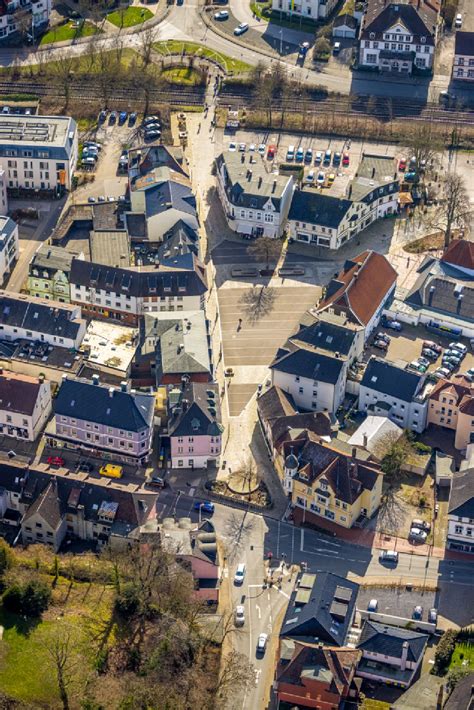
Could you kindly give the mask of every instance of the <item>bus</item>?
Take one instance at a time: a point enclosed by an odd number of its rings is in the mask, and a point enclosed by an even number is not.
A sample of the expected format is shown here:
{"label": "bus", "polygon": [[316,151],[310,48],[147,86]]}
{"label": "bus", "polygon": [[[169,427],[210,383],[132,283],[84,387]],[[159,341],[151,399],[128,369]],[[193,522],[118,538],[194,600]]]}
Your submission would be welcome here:
{"label": "bus", "polygon": [[462,335],[462,329],[454,326],[449,326],[430,320],[426,325],[427,330],[434,333],[438,334],[440,336],[446,337],[452,339],[460,339]]}

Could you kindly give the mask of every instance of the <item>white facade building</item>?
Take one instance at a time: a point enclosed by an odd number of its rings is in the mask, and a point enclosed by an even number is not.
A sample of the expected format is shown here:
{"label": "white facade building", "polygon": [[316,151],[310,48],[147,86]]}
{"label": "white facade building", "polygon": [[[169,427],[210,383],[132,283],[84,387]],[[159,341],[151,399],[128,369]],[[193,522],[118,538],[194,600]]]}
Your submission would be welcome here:
{"label": "white facade building", "polygon": [[268,236],[274,238],[281,236],[285,227],[293,193],[294,185],[293,177],[267,173],[261,156],[249,157],[256,162],[243,162],[241,156],[245,159],[246,153],[229,152],[221,155],[216,159],[217,177],[217,189],[229,227],[234,231],[240,234],[254,236]]}
{"label": "white facade building", "polygon": [[327,18],[337,4],[337,0],[272,0],[272,10],[278,12],[282,12],[290,16],[304,17],[315,20]]}
{"label": "white facade building", "polygon": [[452,479],[450,497],[448,511],[448,523],[447,540],[446,545],[448,549],[474,553],[474,468],[467,468],[462,473],[454,474]]}
{"label": "white facade building", "polygon": [[17,189],[39,191],[61,191],[70,189],[73,175],[77,163],[78,149],[77,124],[72,118],[64,116],[9,115],[1,114],[0,119],[0,160],[7,173],[7,187],[11,190]]}
{"label": "white facade building", "polygon": [[23,440],[34,441],[42,431],[52,410],[51,390],[49,381],[44,381],[44,377],[37,378],[0,370],[0,435]]}
{"label": "white facade building", "polygon": [[0,214],[6,215],[8,212],[8,206],[7,183],[7,176],[5,171],[2,165],[0,165]]}
{"label": "white facade building", "polygon": [[453,80],[460,81],[474,82],[474,32],[461,32],[457,31],[455,38],[455,49],[452,76]]}
{"label": "white facade building", "polygon": [[14,265],[19,256],[19,243],[18,226],[10,217],[0,215],[0,284],[4,281],[7,275],[11,273]]}
{"label": "white facade building", "polygon": [[48,26],[50,16],[52,8],[52,4],[51,0],[3,0],[0,10],[0,41],[11,36],[15,33],[28,34],[34,39],[38,36],[38,34]]}

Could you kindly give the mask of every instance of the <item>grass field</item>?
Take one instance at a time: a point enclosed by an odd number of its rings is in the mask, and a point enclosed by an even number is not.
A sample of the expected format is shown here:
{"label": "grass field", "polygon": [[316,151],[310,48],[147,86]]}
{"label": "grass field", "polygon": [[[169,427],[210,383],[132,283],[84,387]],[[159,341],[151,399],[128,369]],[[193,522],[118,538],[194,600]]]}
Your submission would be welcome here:
{"label": "grass field", "polygon": [[195,70],[189,67],[171,67],[171,68],[163,70],[162,75],[170,83],[190,86],[201,83],[201,75]]}
{"label": "grass field", "polygon": [[154,48],[156,52],[165,56],[171,54],[177,54],[200,57],[212,60],[218,62],[227,73],[242,73],[247,72],[252,68],[249,64],[221,53],[217,52],[197,43],[175,40],[168,40],[155,43]]}
{"label": "grass field", "polygon": [[[16,699],[47,707],[55,707],[58,701],[58,696],[55,671],[48,645],[48,639],[62,633],[64,629],[72,627],[76,630],[90,628],[110,618],[112,590],[102,585],[75,582],[72,586],[68,580],[60,577],[53,593],[53,603],[40,621],[25,621],[22,617],[4,610],[0,606],[0,623],[4,628],[3,639],[0,643],[0,690]],[[84,667],[84,673],[88,672],[91,668]],[[92,668],[93,656],[91,652],[90,661]]]}
{"label": "grass field", "polygon": [[474,670],[474,644],[469,642],[461,642],[456,644],[454,652],[452,656],[449,668],[451,670],[454,668],[461,668],[470,671]]}
{"label": "grass field", "polygon": [[75,21],[71,21],[65,24],[57,26],[48,31],[41,39],[41,45],[70,40],[77,39],[81,37],[86,37],[102,31],[94,25],[88,22],[81,22],[80,26],[75,26]]}
{"label": "grass field", "polygon": [[149,9],[130,6],[122,10],[117,10],[107,15],[107,20],[119,28],[124,28],[138,25],[153,17],[153,13]]}

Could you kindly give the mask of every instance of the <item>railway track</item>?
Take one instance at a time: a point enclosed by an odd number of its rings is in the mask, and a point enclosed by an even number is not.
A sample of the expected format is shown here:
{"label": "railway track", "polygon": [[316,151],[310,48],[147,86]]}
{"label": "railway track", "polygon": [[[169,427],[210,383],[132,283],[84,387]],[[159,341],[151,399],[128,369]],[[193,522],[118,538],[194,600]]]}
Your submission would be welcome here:
{"label": "railway track", "polygon": [[[390,102],[384,98],[353,96],[345,97],[329,96],[324,98],[315,96],[302,99],[296,96],[288,99],[274,99],[271,109],[279,111],[283,108],[286,112],[314,114],[335,114],[360,116],[372,116],[381,120],[401,120],[452,124],[454,126],[467,125],[474,125],[474,111],[469,109],[460,110],[445,108],[436,104],[425,104],[402,99]],[[260,110],[267,110],[267,104],[251,96],[250,92],[224,92],[217,98],[221,106],[229,105],[234,110],[251,107]]]}
{"label": "railway track", "polygon": [[[31,94],[39,97],[64,98],[66,91],[59,85],[34,82],[14,81],[0,81],[0,94]],[[163,103],[177,105],[203,105],[205,92],[204,87],[201,91],[177,90],[173,91],[151,90],[147,93],[152,103]],[[69,88],[69,97],[94,102],[102,99],[106,104],[103,90],[98,86],[91,86],[90,82],[77,81],[72,83]],[[109,102],[125,102],[129,103],[134,100],[144,100],[145,92],[135,87],[116,85],[110,93]]]}

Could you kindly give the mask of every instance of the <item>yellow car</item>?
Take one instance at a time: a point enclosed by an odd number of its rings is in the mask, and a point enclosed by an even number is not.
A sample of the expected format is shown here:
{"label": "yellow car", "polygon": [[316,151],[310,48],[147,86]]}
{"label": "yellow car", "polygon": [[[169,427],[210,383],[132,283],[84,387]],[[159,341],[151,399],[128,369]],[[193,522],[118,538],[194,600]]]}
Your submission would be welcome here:
{"label": "yellow car", "polygon": [[121,478],[123,474],[123,469],[121,466],[112,464],[106,464],[99,469],[99,475],[115,478]]}
{"label": "yellow car", "polygon": [[335,180],[335,175],[334,173],[330,173],[328,176],[328,184],[329,186],[332,185]]}

